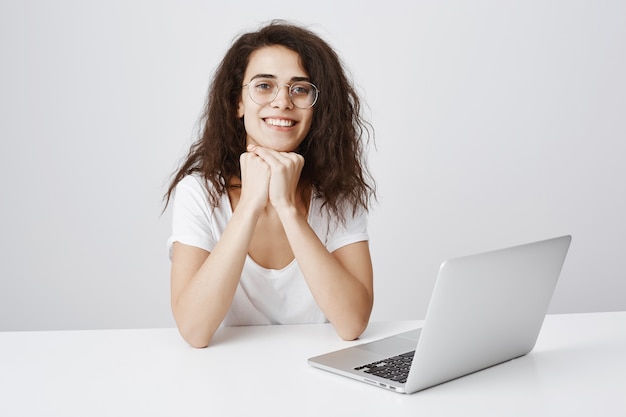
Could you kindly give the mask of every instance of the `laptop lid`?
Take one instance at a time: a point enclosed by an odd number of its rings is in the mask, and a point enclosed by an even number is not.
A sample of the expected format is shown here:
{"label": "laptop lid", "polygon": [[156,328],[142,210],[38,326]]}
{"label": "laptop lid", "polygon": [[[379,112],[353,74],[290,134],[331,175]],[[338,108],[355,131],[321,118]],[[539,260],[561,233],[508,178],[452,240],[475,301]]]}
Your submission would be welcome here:
{"label": "laptop lid", "polygon": [[536,342],[565,259],[571,240],[571,235],[556,238],[447,261],[442,264],[417,346],[415,356],[405,390],[412,392],[444,382],[526,354],[532,350]]}
{"label": "laptop lid", "polygon": [[[479,254],[448,260],[441,265],[423,327],[420,332],[407,333],[309,358],[309,365],[399,392],[412,393],[526,354],[534,347],[571,241],[571,235]],[[403,353],[409,350],[416,350],[406,383],[385,380],[360,371],[358,365]]]}

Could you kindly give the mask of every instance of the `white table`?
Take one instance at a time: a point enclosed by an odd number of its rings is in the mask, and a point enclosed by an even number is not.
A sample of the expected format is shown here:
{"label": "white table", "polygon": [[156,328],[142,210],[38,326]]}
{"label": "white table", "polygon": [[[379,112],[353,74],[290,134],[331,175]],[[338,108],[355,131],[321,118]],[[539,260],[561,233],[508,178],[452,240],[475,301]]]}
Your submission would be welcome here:
{"label": "white table", "polygon": [[[353,344],[339,340],[330,325],[271,326],[220,329],[212,345],[205,350],[188,347],[174,329],[110,330],[0,333],[0,416],[259,416],[603,416],[626,416],[626,312],[547,316],[535,350],[524,357],[412,395],[398,394],[312,368],[305,363],[308,357]],[[371,323],[362,340],[368,341],[420,326],[420,320],[388,323]]]}

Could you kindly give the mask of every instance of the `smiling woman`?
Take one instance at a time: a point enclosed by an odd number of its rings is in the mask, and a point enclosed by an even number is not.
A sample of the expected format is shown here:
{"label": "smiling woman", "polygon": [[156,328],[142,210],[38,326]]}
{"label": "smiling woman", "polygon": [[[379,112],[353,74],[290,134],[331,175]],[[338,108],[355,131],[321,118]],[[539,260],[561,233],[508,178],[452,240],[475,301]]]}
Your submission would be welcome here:
{"label": "smiling woman", "polygon": [[171,261],[171,300],[174,317],[183,338],[194,347],[206,347],[219,325],[285,324],[331,322],[341,338],[356,339],[367,326],[373,303],[373,276],[367,229],[367,213],[376,188],[364,164],[364,145],[371,130],[360,114],[360,101],[336,54],[328,44],[309,30],[283,22],[274,22],[255,32],[245,34],[234,42],[218,68],[211,84],[203,119],[203,131],[174,177],[166,195],[166,204],[173,200],[172,234],[168,242]]}
{"label": "smiling woman", "polygon": [[249,94],[242,94],[238,107],[238,116],[243,119],[247,135],[246,143],[259,145],[279,151],[289,152],[296,151],[310,130],[313,113],[313,105],[317,97],[317,89],[313,84],[306,82],[308,76],[301,65],[299,54],[278,44],[261,48],[252,53],[244,77]]}

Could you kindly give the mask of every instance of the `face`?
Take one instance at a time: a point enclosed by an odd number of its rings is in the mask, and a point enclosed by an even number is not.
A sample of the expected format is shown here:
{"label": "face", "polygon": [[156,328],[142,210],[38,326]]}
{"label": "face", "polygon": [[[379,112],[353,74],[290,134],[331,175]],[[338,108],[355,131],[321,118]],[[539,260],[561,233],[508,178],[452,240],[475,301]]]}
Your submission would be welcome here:
{"label": "face", "polygon": [[248,87],[244,87],[238,107],[238,117],[243,118],[247,136],[247,145],[253,144],[284,152],[294,151],[302,142],[309,131],[313,115],[313,108],[301,109],[294,106],[291,100],[288,89],[285,84],[291,85],[295,80],[307,79],[308,75],[301,66],[299,54],[282,46],[269,46],[257,50],[251,54],[243,81],[244,85],[259,77],[273,79],[281,86],[277,95],[273,101],[267,104],[257,104],[250,98]]}

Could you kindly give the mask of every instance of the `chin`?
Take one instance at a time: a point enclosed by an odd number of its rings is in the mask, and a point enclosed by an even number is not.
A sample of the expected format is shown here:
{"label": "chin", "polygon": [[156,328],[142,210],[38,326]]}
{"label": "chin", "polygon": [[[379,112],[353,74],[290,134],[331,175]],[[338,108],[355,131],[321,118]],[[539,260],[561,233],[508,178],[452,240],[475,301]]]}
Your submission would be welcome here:
{"label": "chin", "polygon": [[294,152],[299,148],[301,144],[304,139],[297,139],[292,136],[290,138],[278,135],[278,137],[267,135],[266,134],[263,140],[257,140],[252,137],[248,137],[247,144],[251,144],[263,147],[274,150],[278,152]]}
{"label": "chin", "polygon": [[297,150],[299,146],[299,142],[298,144],[289,143],[285,143],[269,142],[271,143],[264,144],[260,143],[259,146],[263,146],[276,151],[279,152],[293,152]]}

